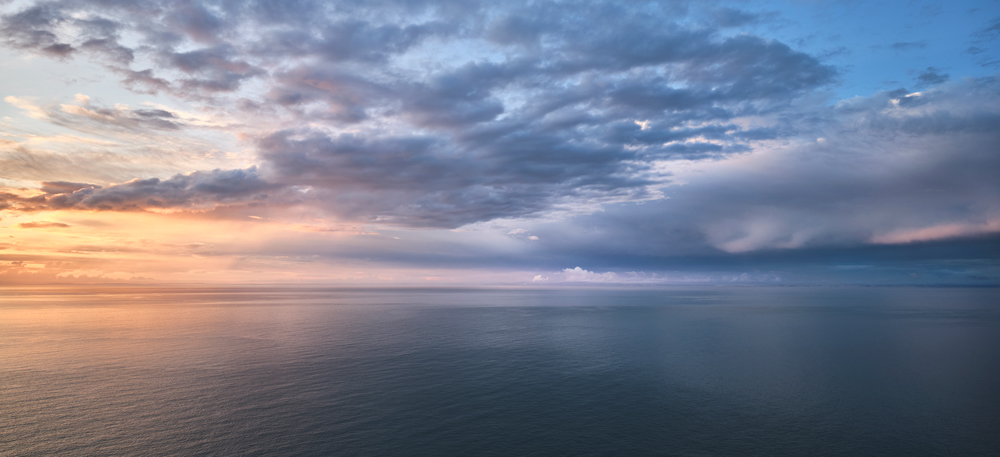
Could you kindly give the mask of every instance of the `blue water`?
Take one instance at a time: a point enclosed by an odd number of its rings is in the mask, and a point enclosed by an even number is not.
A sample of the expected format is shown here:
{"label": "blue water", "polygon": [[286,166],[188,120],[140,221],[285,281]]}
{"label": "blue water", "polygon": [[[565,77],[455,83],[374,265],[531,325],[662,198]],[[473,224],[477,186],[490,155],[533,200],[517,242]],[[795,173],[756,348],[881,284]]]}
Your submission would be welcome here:
{"label": "blue water", "polygon": [[207,289],[40,289],[0,289],[0,455],[389,455],[412,456],[493,455],[504,456],[669,455],[1000,455],[1000,290],[911,288],[719,288],[660,290],[435,290]]}

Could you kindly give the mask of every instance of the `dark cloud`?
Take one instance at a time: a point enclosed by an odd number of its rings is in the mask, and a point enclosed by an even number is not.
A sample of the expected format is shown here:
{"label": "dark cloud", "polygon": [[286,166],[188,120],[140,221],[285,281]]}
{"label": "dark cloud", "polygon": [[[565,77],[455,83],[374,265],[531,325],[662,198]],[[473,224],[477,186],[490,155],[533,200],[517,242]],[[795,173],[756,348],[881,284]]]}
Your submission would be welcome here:
{"label": "dark cloud", "polygon": [[777,15],[775,13],[761,14],[753,13],[733,8],[725,7],[713,10],[711,16],[717,26],[724,27],[740,27],[746,25],[757,23],[769,18],[772,18]]}
{"label": "dark cloud", "polygon": [[546,30],[547,24],[540,18],[523,14],[510,14],[491,22],[486,31],[486,36],[490,41],[504,45],[537,45],[539,39]]}
{"label": "dark cloud", "polygon": [[179,70],[192,77],[180,78],[178,82],[187,90],[230,91],[236,90],[244,80],[264,73],[264,71],[236,57],[236,51],[230,45],[221,45],[214,47],[179,53],[174,52],[166,53],[163,57],[168,67]]}
{"label": "dark cloud", "polygon": [[1000,36],[1000,16],[991,20],[990,24],[972,33],[973,38],[980,42],[992,41],[993,40]]}
{"label": "dark cloud", "polygon": [[94,52],[110,59],[111,61],[121,65],[127,65],[135,60],[134,52],[130,49],[121,45],[115,40],[102,38],[103,39],[90,39],[84,42],[80,46],[81,49]]}
{"label": "dark cloud", "polygon": [[950,76],[939,69],[934,67],[928,67],[926,70],[921,72],[916,78],[917,87],[926,87],[940,84],[949,80]]}
{"label": "dark cloud", "polygon": [[170,82],[165,79],[154,76],[153,71],[149,69],[140,71],[136,71],[126,68],[114,68],[113,70],[117,73],[124,75],[122,82],[127,88],[139,93],[154,93],[167,90],[171,87]]}
{"label": "dark cloud", "polygon": [[966,52],[974,56],[972,61],[981,66],[987,68],[996,68],[1000,63],[1000,59],[997,55],[995,46],[993,42],[1000,36],[1000,17],[995,17],[985,26],[972,32],[970,37],[971,41],[974,45],[967,48]]}
{"label": "dark cloud", "polygon": [[[359,21],[344,21],[328,25],[322,32],[322,41],[313,44],[313,52],[318,53],[333,61],[356,60],[374,62],[384,61],[390,56],[404,52],[425,38],[436,33],[447,31],[450,27],[442,23],[431,23],[401,27],[394,25],[375,25]],[[301,43],[298,48],[302,50]]]}
{"label": "dark cloud", "polygon": [[69,20],[57,4],[49,3],[43,3],[25,9],[20,12],[6,16],[0,22],[0,35],[8,46],[20,49],[33,50],[45,54],[61,57],[68,57],[74,50],[71,45],[61,41],[55,32],[57,27]]}
{"label": "dark cloud", "polygon": [[270,181],[284,183],[289,186],[308,186],[313,203],[341,216],[416,226],[455,227],[474,222],[498,218],[529,216],[574,199],[599,200],[627,196],[642,198],[651,182],[639,174],[640,164],[628,173],[619,153],[564,145],[555,138],[501,138],[489,148],[484,147],[475,154],[464,154],[444,137],[402,137],[373,140],[354,135],[328,136],[318,132],[300,131],[283,131],[261,139],[258,144],[265,160],[263,171]]}
{"label": "dark cloud", "polygon": [[212,44],[218,42],[218,36],[224,27],[224,20],[211,12],[203,5],[197,2],[189,1],[181,1],[175,3],[165,15],[165,24],[170,27],[181,30],[195,42]]}
{"label": "dark cloud", "polygon": [[917,41],[915,42],[898,42],[894,43],[889,46],[892,50],[899,51],[909,51],[913,50],[926,49],[928,45],[925,41]]}
{"label": "dark cloud", "polygon": [[[528,58],[534,65],[522,69],[567,75],[593,69],[622,70],[638,66],[680,62],[694,63],[747,55],[748,59],[770,55],[748,47],[762,45],[742,37],[715,44],[711,29],[754,20],[756,15],[732,9],[719,9],[708,29],[685,29],[670,20],[684,6],[649,3],[630,6],[601,2],[567,5],[552,3],[513,4],[488,8],[475,2],[369,2],[365,4],[294,2],[279,7],[264,1],[241,4],[149,1],[140,4],[79,0],[40,4],[3,18],[3,33],[15,47],[39,51],[60,44],[57,35],[115,58],[119,71],[147,72],[154,69],[131,69],[127,65],[140,50],[159,58],[161,70],[204,74],[204,78],[179,78],[181,87],[232,91],[246,79],[266,74],[256,62],[265,66],[281,66],[282,58],[311,56],[325,63],[350,61],[362,64],[384,64],[389,58],[407,53],[429,40],[456,38],[472,41],[484,39],[500,45],[516,45],[544,36],[550,37],[544,46],[534,48]],[[147,45],[129,48],[120,43],[119,34],[127,29],[145,36]],[[829,79],[829,69],[818,67],[804,73],[815,73],[810,78]],[[258,32],[248,36],[237,31],[254,26]],[[507,71],[507,77],[523,79],[526,74]],[[418,13],[429,19],[413,20]]]}
{"label": "dark cloud", "polygon": [[[276,75],[275,83],[266,95],[267,101],[288,109],[296,118],[324,120],[340,123],[356,123],[368,118],[367,108],[371,105],[382,103],[393,92],[391,88],[330,66],[321,67],[312,66],[296,68]],[[309,105],[318,102],[324,103],[325,107],[318,109]]]}

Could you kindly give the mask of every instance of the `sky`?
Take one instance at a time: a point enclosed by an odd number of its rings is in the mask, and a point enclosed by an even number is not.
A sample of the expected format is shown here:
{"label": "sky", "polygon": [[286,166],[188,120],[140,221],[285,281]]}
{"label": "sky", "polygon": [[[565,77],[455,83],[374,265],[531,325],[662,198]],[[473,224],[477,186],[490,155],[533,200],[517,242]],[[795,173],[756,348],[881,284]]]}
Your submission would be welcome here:
{"label": "sky", "polygon": [[0,286],[63,283],[195,283],[371,285],[629,285],[740,284],[999,285],[1000,277],[1000,1],[485,1],[430,0],[316,1],[0,0]]}

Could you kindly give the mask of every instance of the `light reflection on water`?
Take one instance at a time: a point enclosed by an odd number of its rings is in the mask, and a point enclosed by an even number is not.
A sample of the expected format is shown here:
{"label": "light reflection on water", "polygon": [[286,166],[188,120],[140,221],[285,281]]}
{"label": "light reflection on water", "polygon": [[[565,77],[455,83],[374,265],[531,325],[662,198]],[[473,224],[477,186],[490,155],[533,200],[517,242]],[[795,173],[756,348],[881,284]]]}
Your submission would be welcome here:
{"label": "light reflection on water", "polygon": [[0,455],[634,455],[988,455],[1000,447],[1000,290],[993,289],[863,288],[736,288],[653,290],[334,290],[294,288],[223,289],[84,289],[0,289]]}

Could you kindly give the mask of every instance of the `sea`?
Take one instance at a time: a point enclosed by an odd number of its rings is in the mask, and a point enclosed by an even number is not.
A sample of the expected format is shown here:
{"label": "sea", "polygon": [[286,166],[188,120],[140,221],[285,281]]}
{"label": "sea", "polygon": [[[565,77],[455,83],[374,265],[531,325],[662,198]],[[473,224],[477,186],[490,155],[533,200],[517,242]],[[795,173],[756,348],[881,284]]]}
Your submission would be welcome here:
{"label": "sea", "polygon": [[1000,455],[1000,288],[869,287],[714,287],[655,289],[360,289],[288,287],[93,287],[0,288],[0,456],[979,456]]}

